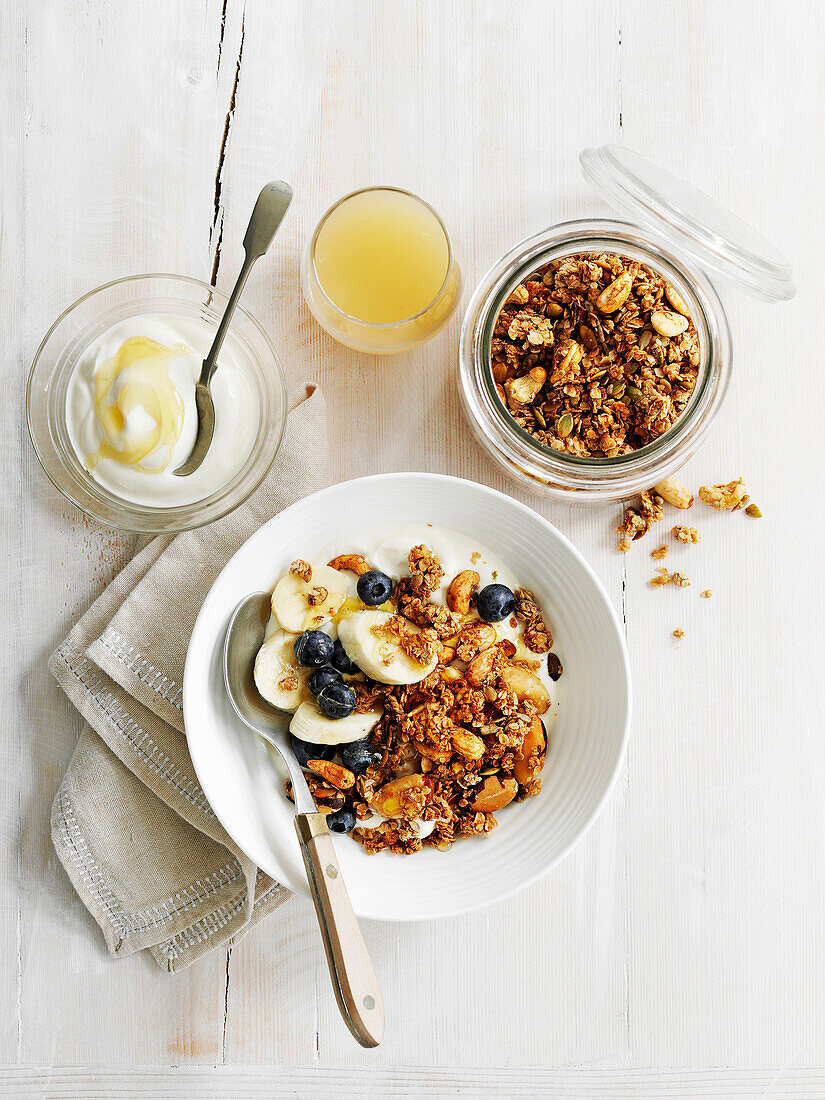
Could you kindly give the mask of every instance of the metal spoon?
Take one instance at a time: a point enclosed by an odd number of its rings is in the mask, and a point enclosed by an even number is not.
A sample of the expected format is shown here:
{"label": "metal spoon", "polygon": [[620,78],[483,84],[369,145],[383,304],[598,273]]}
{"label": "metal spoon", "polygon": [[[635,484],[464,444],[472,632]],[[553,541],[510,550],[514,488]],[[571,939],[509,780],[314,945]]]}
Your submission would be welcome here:
{"label": "metal spoon", "polygon": [[293,193],[290,185],[283,181],[267,183],[261,191],[254,207],[243,242],[245,259],[219,325],[212,345],[204,361],[195,390],[195,397],[198,425],[194,446],[189,456],[174,472],[177,476],[186,476],[198,469],[205,457],[213,438],[215,421],[215,410],[209,386],[218,364],[217,360],[236,306],[253,265],[268,249],[289,207]]}
{"label": "metal spoon", "polygon": [[350,1031],[363,1047],[375,1047],[382,1041],[384,1029],[384,1009],[381,991],[345,886],[324,814],[318,812],[302,771],[289,744],[286,716],[263,699],[254,684],[253,671],[255,657],[263,641],[270,610],[270,596],[266,593],[256,593],[241,602],[232,614],[226,634],[223,658],[224,679],[230,701],[241,720],[278,751],[286,765],[294,793],[296,829],[339,1009]]}

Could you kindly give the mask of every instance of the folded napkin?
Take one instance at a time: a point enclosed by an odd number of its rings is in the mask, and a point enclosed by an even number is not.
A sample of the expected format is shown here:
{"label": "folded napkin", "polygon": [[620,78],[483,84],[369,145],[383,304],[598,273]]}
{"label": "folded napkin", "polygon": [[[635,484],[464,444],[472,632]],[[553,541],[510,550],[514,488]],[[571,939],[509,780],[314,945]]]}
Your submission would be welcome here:
{"label": "folded napkin", "polygon": [[110,951],[120,956],[148,947],[158,964],[171,972],[183,968],[208,951],[242,935],[291,896],[288,890],[261,872],[236,846],[216,819],[196,779],[186,744],[182,708],[182,682],[187,645],[198,611],[216,575],[241,544],[263,523],[295,500],[321,487],[327,479],[323,453],[327,438],[325,404],[319,390],[310,391],[290,413],[281,450],[266,480],[246,503],[225,518],[196,531],[155,537],[123,570],[79,622],[49,660],[53,675],[87,722],[52,809],[52,837],[57,852],[77,892],[101,928]]}

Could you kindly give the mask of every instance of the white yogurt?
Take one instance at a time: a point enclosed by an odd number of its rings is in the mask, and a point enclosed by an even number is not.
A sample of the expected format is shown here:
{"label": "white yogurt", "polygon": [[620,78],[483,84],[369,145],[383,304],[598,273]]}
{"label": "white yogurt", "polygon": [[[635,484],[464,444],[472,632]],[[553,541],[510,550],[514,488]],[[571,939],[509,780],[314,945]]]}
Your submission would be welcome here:
{"label": "white yogurt", "polygon": [[[124,500],[146,506],[173,507],[195,503],[215,493],[232,480],[248,459],[259,430],[260,406],[249,372],[238,349],[227,339],[219,359],[219,366],[210,384],[215,410],[215,435],[200,469],[183,478],[173,472],[190,455],[196,435],[197,419],[194,396],[195,384],[216,329],[203,319],[171,314],[143,314],[115,323],[85,349],[74,369],[67,390],[66,417],[69,438],[82,466],[102,487]],[[127,340],[144,337],[176,352],[167,365],[168,377],[182,404],[180,427],[171,445],[161,442],[137,464],[128,464],[106,455],[95,461],[105,436],[95,405],[95,382],[101,369],[117,355]],[[159,412],[138,404],[125,415],[121,432],[108,440],[114,449],[126,454],[135,442],[154,430]],[[127,381],[121,378],[111,391],[108,404],[116,402]]]}

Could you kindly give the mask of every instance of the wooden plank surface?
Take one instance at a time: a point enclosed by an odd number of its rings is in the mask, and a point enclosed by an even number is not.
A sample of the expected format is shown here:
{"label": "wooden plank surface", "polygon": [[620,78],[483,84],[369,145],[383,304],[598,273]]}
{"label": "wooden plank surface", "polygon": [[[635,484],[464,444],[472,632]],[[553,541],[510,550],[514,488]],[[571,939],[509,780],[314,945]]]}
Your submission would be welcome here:
{"label": "wooden plank surface", "polygon": [[[366,1065],[374,1095],[489,1093],[493,1095],[821,1096],[825,1053],[823,813],[819,562],[823,384],[814,334],[822,282],[821,6],[677,0],[662,6],[631,0],[506,4],[499,0],[338,0],[300,6],[289,0],[144,0],[131,6],[98,0],[45,0],[0,11],[3,157],[0,339],[7,394],[3,407],[3,592],[14,613],[4,620],[0,997],[0,1086],[9,1095],[203,1095],[282,1095],[354,1087]],[[280,176],[292,180],[297,197],[273,253],[248,285],[248,304],[276,340],[291,385],[319,382],[329,402],[334,479],[405,468],[442,471],[484,481],[531,503],[587,555],[626,621],[638,701],[626,773],[602,817],[577,851],[541,883],[497,908],[435,925],[365,925],[390,1012],[386,1044],[365,1056],[338,1020],[309,906],[295,900],[238,945],[170,978],[143,957],[112,962],[54,856],[48,834],[48,808],[77,736],[78,720],[47,676],[44,657],[132,552],[132,539],[96,528],[58,498],[38,470],[20,422],[25,371],[44,329],[75,296],[109,278],[142,270],[169,270],[232,283],[249,208],[262,182]],[[728,401],[710,440],[687,469],[693,485],[743,475],[766,518],[691,513],[704,541],[679,553],[692,588],[652,592],[647,544],[621,558],[611,533],[616,511],[542,503],[507,480],[479,451],[457,407],[455,361],[461,311],[432,343],[410,354],[377,362],[336,345],[314,324],[299,292],[298,263],[307,234],[329,201],[364,182],[391,182],[417,190],[442,210],[461,248],[468,289],[507,247],[546,224],[606,212],[580,178],[575,157],[583,146],[621,139],[703,186],[762,229],[792,257],[800,296],[791,304],[770,307],[722,287],[738,350]],[[296,1066],[289,1073],[173,1076],[10,1069],[71,1066]]]}
{"label": "wooden plank surface", "polygon": [[90,1100],[131,1100],[160,1096],[167,1100],[237,1100],[240,1096],[248,1100],[327,1100],[332,1096],[347,1100],[395,1100],[411,1096],[434,1100],[451,1100],[456,1097],[540,1100],[706,1100],[716,1096],[739,1100],[768,1097],[772,1100],[821,1100],[825,1086],[824,1071],[724,1070],[671,1071],[624,1069],[523,1069],[425,1068],[404,1066],[388,1069],[363,1068],[357,1075],[350,1070],[279,1067],[250,1068],[178,1069],[103,1070],[83,1067],[56,1070],[37,1067],[11,1070],[0,1084],[0,1096],[23,1100],[60,1100],[81,1096]]}

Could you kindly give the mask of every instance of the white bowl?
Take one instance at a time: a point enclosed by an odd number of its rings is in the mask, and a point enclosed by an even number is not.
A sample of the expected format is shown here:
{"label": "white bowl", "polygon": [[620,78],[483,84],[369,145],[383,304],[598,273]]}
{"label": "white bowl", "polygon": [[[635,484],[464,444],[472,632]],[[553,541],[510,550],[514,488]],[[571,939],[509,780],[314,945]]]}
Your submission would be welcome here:
{"label": "white bowl", "polygon": [[423,474],[390,474],[359,479],[327,488],[293,505],[268,522],[242,546],[216,579],[197,619],[188,650],[183,689],[184,715],[190,753],[201,785],[217,817],[240,848],[264,871],[296,892],[307,894],[304,871],[281,776],[262,742],[235,717],[225,696],[221,667],[221,649],[228,619],[235,606],[251,592],[270,589],[295,557],[309,558],[333,539],[386,521],[389,530],[400,522],[424,522],[457,529],[505,562],[525,586],[535,592],[546,614],[564,670],[560,683],[559,712],[552,729],[541,794],[499,812],[499,826],[488,836],[459,841],[445,854],[429,848],[407,857],[384,853],[369,855],[351,838],[336,837],[336,846],[356,914],[381,920],[422,920],[462,913],[495,902],[527,886],[560,861],[584,834],[601,809],[620,770],[629,730],[631,689],[627,652],[618,618],[598,578],[570,542],[531,509],[490,488],[457,478]]}

